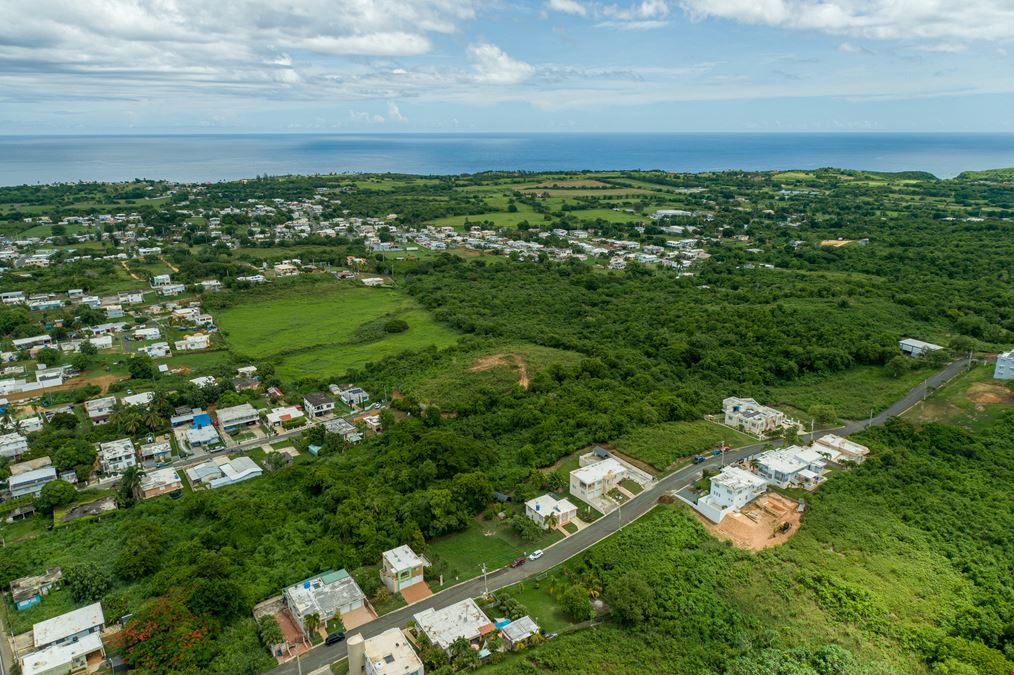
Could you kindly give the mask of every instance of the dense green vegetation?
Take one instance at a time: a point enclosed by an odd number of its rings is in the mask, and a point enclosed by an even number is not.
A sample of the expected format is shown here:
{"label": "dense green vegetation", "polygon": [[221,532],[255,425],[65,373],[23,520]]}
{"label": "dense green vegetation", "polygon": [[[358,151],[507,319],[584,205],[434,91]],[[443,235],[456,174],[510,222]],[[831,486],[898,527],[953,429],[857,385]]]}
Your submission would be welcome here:
{"label": "dense green vegetation", "polygon": [[[741,552],[708,536],[685,507],[658,507],[650,515],[571,562],[541,586],[552,597],[575,585],[604,598],[613,611],[597,629],[565,634],[534,651],[487,670],[499,673],[643,672],[645,666],[655,672],[808,673],[921,672],[929,668],[938,673],[1007,672],[1014,664],[1014,575],[1009,554],[1014,546],[1014,503],[1007,488],[1014,476],[1014,415],[1009,414],[979,438],[949,427],[931,425],[917,431],[904,422],[893,422],[862,437],[875,450],[872,458],[856,470],[835,476],[811,498],[802,528],[786,545],[757,554]],[[558,612],[535,599],[529,603],[539,612]],[[533,598],[530,583],[512,598]]]}

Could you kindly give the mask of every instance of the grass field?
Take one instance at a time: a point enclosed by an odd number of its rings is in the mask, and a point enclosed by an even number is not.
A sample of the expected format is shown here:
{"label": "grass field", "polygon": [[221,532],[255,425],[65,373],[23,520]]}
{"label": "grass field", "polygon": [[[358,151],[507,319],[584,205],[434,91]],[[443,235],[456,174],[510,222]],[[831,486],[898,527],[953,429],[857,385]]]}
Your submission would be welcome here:
{"label": "grass field", "polygon": [[540,627],[547,632],[557,632],[575,623],[564,613],[550,591],[558,574],[552,574],[544,579],[531,579],[506,588],[502,592],[507,594],[522,604]]}
{"label": "grass field", "polygon": [[764,399],[757,398],[763,403],[777,407],[788,405],[807,413],[814,405],[832,405],[839,417],[853,420],[867,418],[872,410],[879,413],[928,376],[933,370],[925,368],[909,371],[896,378],[891,376],[882,368],[874,366],[860,366],[828,377],[808,376],[787,384],[769,387]]}
{"label": "grass field", "polygon": [[[392,289],[331,286],[319,286],[312,290],[302,289],[287,297],[280,297],[245,303],[218,313],[218,321],[231,349],[239,358],[253,360],[272,358],[279,374],[286,377],[338,375],[350,368],[404,351],[432,345],[448,346],[458,338],[456,333],[435,323],[430,315],[411,299]],[[410,328],[402,333],[385,333],[383,324],[394,318],[404,320]]]}
{"label": "grass field", "polygon": [[1014,402],[1014,392],[1003,383],[992,378],[994,368],[992,364],[983,364],[963,373],[941,387],[927,398],[905,413],[903,417],[916,424],[935,422],[952,424],[974,432],[981,431],[996,421]]}
{"label": "grass field", "polygon": [[[526,555],[536,549],[545,547],[564,537],[557,531],[549,532],[533,543],[523,542],[506,523],[476,520],[464,531],[436,539],[428,543],[428,552],[434,559],[438,559],[447,564],[444,581],[446,585],[473,578],[481,574],[481,565],[485,563],[489,571],[508,565],[515,558]],[[435,591],[439,586],[437,579],[431,579],[429,585]]]}
{"label": "grass field", "polygon": [[640,428],[618,439],[614,443],[617,449],[626,454],[641,460],[660,470],[664,470],[678,460],[703,452],[714,447],[724,441],[733,447],[738,447],[757,442],[754,438],[723,426],[704,420],[685,422],[673,422]]}
{"label": "grass field", "polygon": [[574,352],[526,344],[509,344],[479,352],[456,353],[436,370],[420,374],[405,385],[405,393],[411,393],[417,400],[451,409],[473,400],[483,390],[490,390],[505,395],[525,379],[529,379],[554,364],[569,365],[576,364],[582,356]]}
{"label": "grass field", "polygon": [[571,211],[570,214],[582,220],[589,221],[600,219],[613,223],[623,223],[634,222],[641,223],[646,222],[650,219],[641,214],[633,214],[606,208],[598,208],[596,209],[591,209]]}
{"label": "grass field", "polygon": [[504,211],[500,212],[493,212],[464,216],[452,216],[440,218],[429,222],[429,224],[441,227],[451,226],[462,230],[466,223],[470,226],[491,223],[496,227],[514,227],[522,221],[537,222],[543,218],[526,207],[514,213]]}

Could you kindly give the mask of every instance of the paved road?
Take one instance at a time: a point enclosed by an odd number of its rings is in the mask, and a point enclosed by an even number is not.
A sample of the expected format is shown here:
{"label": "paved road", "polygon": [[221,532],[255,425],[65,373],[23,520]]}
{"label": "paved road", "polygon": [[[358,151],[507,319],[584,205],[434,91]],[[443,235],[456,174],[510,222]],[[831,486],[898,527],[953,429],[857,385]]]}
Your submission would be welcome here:
{"label": "paved road", "polygon": [[[592,523],[587,527],[547,548],[543,557],[517,568],[502,568],[487,575],[488,589],[493,592],[544,572],[576,555],[644,515],[656,505],[658,498],[693,482],[704,469],[718,468],[755,454],[768,445],[779,446],[781,441],[754,444],[725,453],[725,457],[711,457],[701,464],[684,467],[664,477],[622,507]],[[393,627],[402,627],[417,613],[429,608],[440,608],[468,598],[483,595],[484,580],[480,577],[451,587],[415,604],[393,611],[355,630],[367,638],[373,637]],[[952,378],[967,366],[966,359],[953,363],[931,376],[881,413],[865,420],[850,422],[832,432],[844,435],[852,434],[871,426],[881,425],[889,418],[900,414],[922,400],[926,394]],[[332,646],[318,646],[301,657],[299,665],[294,659],[270,671],[274,675],[296,675],[302,672],[308,673],[345,657],[347,653],[345,643]],[[831,431],[813,432],[814,439]]]}

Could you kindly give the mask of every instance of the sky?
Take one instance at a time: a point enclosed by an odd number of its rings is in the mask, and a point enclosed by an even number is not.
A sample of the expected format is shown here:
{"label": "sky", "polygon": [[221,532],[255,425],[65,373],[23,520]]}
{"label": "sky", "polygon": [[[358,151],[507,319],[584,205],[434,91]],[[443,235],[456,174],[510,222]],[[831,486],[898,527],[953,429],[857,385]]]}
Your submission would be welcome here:
{"label": "sky", "polygon": [[0,0],[0,135],[34,134],[320,132],[810,131],[1014,131],[1014,0],[521,0]]}

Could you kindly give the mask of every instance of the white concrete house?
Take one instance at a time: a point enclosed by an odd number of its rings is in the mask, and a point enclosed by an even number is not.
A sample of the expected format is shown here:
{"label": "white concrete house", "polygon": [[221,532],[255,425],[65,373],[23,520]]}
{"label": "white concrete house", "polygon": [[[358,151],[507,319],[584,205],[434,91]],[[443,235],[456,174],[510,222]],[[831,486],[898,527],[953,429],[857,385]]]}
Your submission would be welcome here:
{"label": "white concrete house", "polygon": [[382,564],[380,572],[381,579],[391,593],[398,593],[404,588],[424,582],[424,569],[431,563],[425,558],[417,554],[407,545],[402,545],[382,553]]}
{"label": "white concrete house", "polygon": [[899,349],[904,353],[910,356],[915,357],[921,356],[930,352],[943,349],[942,346],[912,338],[904,338],[898,342]]}
{"label": "white concrete house", "polygon": [[736,428],[758,436],[777,431],[792,425],[792,421],[782,412],[760,404],[752,398],[729,397],[723,400],[724,423],[728,426]]}
{"label": "white concrete house", "polygon": [[547,521],[551,516],[555,516],[556,524],[561,526],[569,522],[577,516],[577,507],[566,499],[557,499],[552,495],[546,494],[529,500],[525,504],[527,517],[532,520],[543,529],[548,529]]}
{"label": "white concrete house", "polygon": [[868,447],[845,438],[832,434],[828,434],[819,438],[811,447],[829,460],[841,463],[845,462],[862,463],[868,455],[870,451]]}
{"label": "white concrete house", "polygon": [[1014,379],[1014,349],[997,355],[993,378],[998,379],[1007,380]]}
{"label": "white concrete house", "polygon": [[761,477],[738,467],[725,467],[720,474],[711,478],[709,494],[699,498],[696,509],[716,524],[720,522],[727,513],[738,510],[765,492],[767,488],[767,481]]}
{"label": "white concrete house", "polygon": [[[802,447],[793,445],[785,448],[774,449],[756,455],[755,460],[758,473],[766,479],[769,484],[785,488],[791,484],[804,482],[814,474],[818,475],[824,470],[827,460],[816,450],[810,447]],[[800,475],[804,470],[810,473]]]}
{"label": "white concrete house", "polygon": [[584,501],[589,501],[604,495],[626,477],[627,471],[626,467],[614,458],[611,457],[571,471],[570,476],[570,494]]}

